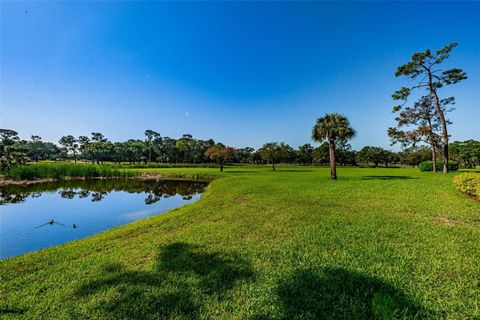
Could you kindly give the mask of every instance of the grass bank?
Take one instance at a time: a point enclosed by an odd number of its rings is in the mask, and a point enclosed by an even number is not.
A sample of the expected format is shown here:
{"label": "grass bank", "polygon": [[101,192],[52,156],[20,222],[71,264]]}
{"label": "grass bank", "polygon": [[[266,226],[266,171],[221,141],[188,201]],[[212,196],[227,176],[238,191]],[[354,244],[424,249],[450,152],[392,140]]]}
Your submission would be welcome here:
{"label": "grass bank", "polygon": [[452,183],[453,174],[420,173],[417,169],[375,169],[339,168],[339,181],[329,181],[328,168],[280,167],[275,173],[266,167],[233,167],[220,174],[216,168],[148,169],[148,173],[170,175],[214,175],[223,177],[212,182],[200,201],[165,214],[143,220],[78,241],[0,262],[0,310],[5,318],[80,318],[117,319],[121,318],[182,319],[366,319],[370,318],[445,319],[474,319],[480,316],[480,203],[471,200],[456,190]]}

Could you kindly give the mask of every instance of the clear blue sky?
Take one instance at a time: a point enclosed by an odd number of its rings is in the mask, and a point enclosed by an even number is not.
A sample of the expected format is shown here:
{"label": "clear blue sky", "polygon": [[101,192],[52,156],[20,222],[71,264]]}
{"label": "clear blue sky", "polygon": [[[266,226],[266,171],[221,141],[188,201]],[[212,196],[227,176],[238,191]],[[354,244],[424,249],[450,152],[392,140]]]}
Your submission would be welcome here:
{"label": "clear blue sky", "polygon": [[24,139],[35,133],[47,140],[56,141],[64,134],[81,135],[98,130],[114,141],[143,137],[144,129],[153,129],[165,136],[177,137],[184,133],[190,133],[199,138],[213,138],[233,146],[259,146],[267,141],[284,141],[294,146],[309,142],[311,130],[316,118],[328,112],[339,112],[348,116],[358,134],[351,144],[355,149],[369,144],[390,147],[386,129],[394,124],[391,94],[406,82],[393,76],[396,67],[409,60],[412,53],[428,48],[437,49],[453,41],[460,43],[446,65],[464,68],[470,79],[441,93],[456,95],[458,108],[450,116],[454,123],[451,127],[452,140],[480,139],[480,3],[348,2],[289,3],[283,2],[196,2],[61,2],[29,3],[1,1],[1,14],[1,127],[15,129]]}

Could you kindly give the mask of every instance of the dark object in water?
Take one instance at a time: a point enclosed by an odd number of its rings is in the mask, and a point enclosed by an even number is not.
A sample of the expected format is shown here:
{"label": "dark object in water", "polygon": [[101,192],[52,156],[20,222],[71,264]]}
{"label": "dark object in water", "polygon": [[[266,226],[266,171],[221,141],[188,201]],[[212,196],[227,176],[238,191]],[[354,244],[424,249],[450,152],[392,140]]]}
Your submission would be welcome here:
{"label": "dark object in water", "polygon": [[41,225],[35,227],[30,230],[30,231],[43,227],[47,225],[50,225],[57,224],[65,227],[65,224],[55,221],[53,219],[49,221],[48,222]]}

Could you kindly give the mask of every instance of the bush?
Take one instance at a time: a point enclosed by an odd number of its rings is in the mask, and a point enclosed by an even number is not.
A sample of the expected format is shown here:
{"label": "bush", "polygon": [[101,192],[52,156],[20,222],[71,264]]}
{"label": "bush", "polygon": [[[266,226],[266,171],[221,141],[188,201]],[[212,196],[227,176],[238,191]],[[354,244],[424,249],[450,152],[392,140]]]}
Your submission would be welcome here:
{"label": "bush", "polygon": [[[419,164],[419,167],[420,171],[424,172],[433,171],[433,162],[431,161],[424,161]],[[459,166],[458,162],[452,161],[448,162],[448,167],[449,171],[457,171],[459,167]],[[436,170],[438,171],[442,171],[443,169],[443,161],[437,161],[436,164]]]}
{"label": "bush", "polygon": [[468,172],[470,173],[466,173],[460,174],[454,177],[453,182],[457,189],[466,194],[475,198],[480,199],[480,173]]}

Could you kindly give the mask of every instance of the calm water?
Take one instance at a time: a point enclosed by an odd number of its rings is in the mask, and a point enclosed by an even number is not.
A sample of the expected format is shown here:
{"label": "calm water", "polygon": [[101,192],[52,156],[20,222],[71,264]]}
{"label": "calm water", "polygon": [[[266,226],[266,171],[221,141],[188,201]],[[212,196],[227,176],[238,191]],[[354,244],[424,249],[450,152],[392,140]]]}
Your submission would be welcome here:
{"label": "calm water", "polygon": [[189,181],[125,180],[92,180],[88,181],[75,180],[71,181],[45,183],[26,186],[0,186],[0,258],[5,258],[83,238],[97,233],[107,229],[160,213],[182,205],[196,201],[206,186],[206,183]]}

